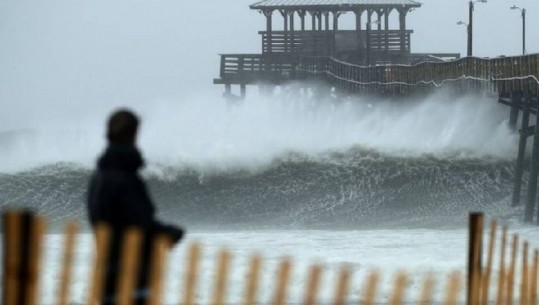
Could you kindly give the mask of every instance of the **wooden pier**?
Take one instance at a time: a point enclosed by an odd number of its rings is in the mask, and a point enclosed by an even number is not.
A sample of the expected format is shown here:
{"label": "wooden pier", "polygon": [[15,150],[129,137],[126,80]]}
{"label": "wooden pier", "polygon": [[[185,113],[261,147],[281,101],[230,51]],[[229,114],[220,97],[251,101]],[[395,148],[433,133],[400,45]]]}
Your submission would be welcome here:
{"label": "wooden pier", "polygon": [[[259,32],[262,37],[262,54],[221,54],[220,77],[214,80],[214,84],[225,84],[225,98],[241,99],[245,97],[248,85],[258,85],[262,87],[283,86],[292,83],[297,83],[313,92],[327,91],[337,97],[345,97],[359,95],[385,97],[396,99],[413,96],[423,96],[442,88],[457,95],[479,93],[497,96],[499,102],[510,107],[509,116],[509,126],[516,131],[519,120],[520,139],[515,172],[514,190],[511,205],[518,206],[521,202],[522,177],[526,168],[524,161],[528,137],[533,137],[532,157],[524,220],[529,222],[536,219],[539,224],[539,210],[535,212],[539,171],[539,71],[539,54],[509,57],[487,58],[464,57],[454,53],[430,54],[415,54],[411,52],[411,36],[413,31],[406,28],[406,17],[410,11],[420,7],[420,3],[410,0],[339,0],[325,1],[303,0],[265,0],[249,6],[266,16],[266,31]],[[355,14],[356,20],[355,30],[339,30],[339,16],[347,12]],[[283,18],[283,31],[273,31],[273,13],[279,13]],[[399,29],[389,28],[388,18],[391,13],[399,14]],[[232,94],[232,85],[240,85],[240,96]],[[305,20],[310,14],[312,21],[309,29]],[[299,18],[300,27],[296,29],[294,21]],[[530,126],[530,119],[536,124]]]}
{"label": "wooden pier", "polygon": [[[214,84],[224,84],[226,89],[225,96],[232,99],[232,85],[239,85],[241,92],[239,98],[245,97],[246,85],[278,86],[303,79],[299,72],[302,68],[301,64],[305,57],[314,57],[335,58],[349,63],[362,65],[387,64],[408,64],[427,61],[439,62],[449,58],[459,58],[460,54],[412,54],[411,49],[411,36],[414,31],[406,28],[406,18],[410,11],[421,6],[419,2],[408,0],[340,0],[332,1],[294,0],[268,0],[255,3],[249,7],[262,14],[266,20],[266,30],[258,32],[261,36],[261,54],[221,54],[220,77],[214,80]],[[355,29],[347,30],[339,28],[339,17],[347,13],[355,15]],[[391,14],[399,14],[399,28],[390,29],[389,19]],[[282,17],[282,30],[274,30],[274,16]]]}

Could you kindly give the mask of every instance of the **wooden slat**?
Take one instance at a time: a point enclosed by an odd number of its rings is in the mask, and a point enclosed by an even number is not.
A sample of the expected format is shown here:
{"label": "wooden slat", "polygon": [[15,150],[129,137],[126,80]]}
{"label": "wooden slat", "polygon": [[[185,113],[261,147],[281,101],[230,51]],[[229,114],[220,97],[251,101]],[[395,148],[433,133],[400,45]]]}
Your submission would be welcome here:
{"label": "wooden slat", "polygon": [[447,289],[446,298],[443,305],[457,305],[458,295],[458,293],[460,289],[460,274],[457,272],[453,272],[450,276],[448,285]]}
{"label": "wooden slat", "polygon": [[201,252],[200,245],[197,243],[195,243],[190,246],[188,255],[187,264],[187,271],[185,281],[183,302],[180,304],[187,305],[193,305],[196,291],[197,280],[198,270]]}
{"label": "wooden slat", "polygon": [[420,297],[417,304],[420,305],[430,305],[431,303],[432,296],[434,287],[434,279],[432,274],[428,274],[425,278],[421,290]]}
{"label": "wooden slat", "polygon": [[348,288],[350,277],[350,271],[349,267],[345,266],[342,266],[340,271],[339,276],[336,287],[334,296],[334,300],[333,304],[336,305],[345,305],[346,303],[347,298],[348,294]]}
{"label": "wooden slat", "polygon": [[289,278],[290,273],[291,265],[290,259],[286,258],[282,260],[279,266],[277,280],[278,278],[276,290],[274,298],[273,305],[285,305],[286,303]]}
{"label": "wooden slat", "polygon": [[[528,243],[526,240],[523,244],[522,255],[522,262],[521,267],[522,265],[521,282],[520,301],[520,305],[528,305],[528,297],[529,299],[528,290],[528,275],[529,271],[528,264]],[[537,305],[535,304],[530,304],[533,305]]]}
{"label": "wooden slat", "polygon": [[378,284],[380,281],[380,274],[376,271],[372,271],[369,275],[363,289],[365,297],[359,302],[359,305],[373,305],[376,300],[376,296],[378,292]]}
{"label": "wooden slat", "polygon": [[468,301],[468,305],[479,305],[481,281],[482,276],[481,271],[482,266],[481,262],[482,258],[482,246],[483,224],[483,214],[479,213],[470,213],[469,234],[469,244],[468,267],[468,289],[467,293]]}
{"label": "wooden slat", "polygon": [[38,216],[34,216],[32,222],[30,234],[30,241],[29,250],[30,252],[28,270],[28,277],[26,285],[27,291],[26,305],[36,305],[39,292],[39,288],[40,272],[42,260],[42,245],[45,237],[46,221],[44,217]]}
{"label": "wooden slat", "polygon": [[247,276],[247,281],[246,285],[244,305],[254,305],[258,304],[258,289],[259,283],[260,271],[262,260],[260,255],[254,255],[251,259],[249,266],[249,270]]}
{"label": "wooden slat", "polygon": [[22,218],[20,213],[13,211],[7,211],[5,214],[5,242],[7,250],[5,253],[6,268],[5,273],[4,301],[6,305],[16,305],[20,289],[22,289],[22,286],[20,282],[20,273],[21,263],[20,259],[21,255],[20,251],[22,243],[22,234],[21,230]]}
{"label": "wooden slat", "polygon": [[310,267],[308,282],[303,304],[306,305],[316,305],[317,301],[317,297],[319,289],[320,279],[322,269],[320,265],[314,265]]}
{"label": "wooden slat", "polygon": [[150,292],[150,296],[147,301],[147,305],[160,305],[162,302],[162,296],[164,280],[165,271],[165,267],[168,261],[168,256],[172,243],[169,237],[165,235],[159,235],[154,239],[153,243],[151,269],[151,275],[149,284]]}
{"label": "wooden slat", "polygon": [[229,269],[230,261],[231,257],[229,252],[225,249],[219,252],[217,263],[218,262],[216,270],[215,279],[213,300],[212,305],[223,305],[226,298],[226,287]]}
{"label": "wooden slat", "polygon": [[500,262],[498,280],[498,285],[496,301],[495,305],[503,305],[504,303],[505,292],[506,282],[505,252],[507,240],[507,233],[508,229],[505,225],[502,230],[502,235],[500,247]]}
{"label": "wooden slat", "polygon": [[538,277],[539,259],[539,251],[534,249],[533,264],[530,271],[530,288],[529,286],[530,294],[529,292],[530,297],[529,304],[532,305],[537,304],[538,299],[537,294]]}
{"label": "wooden slat", "polygon": [[140,250],[142,239],[142,232],[137,228],[128,228],[125,232],[123,238],[120,269],[120,273],[117,286],[118,297],[117,304],[120,305],[132,305],[138,277],[138,271],[140,256]]}
{"label": "wooden slat", "polygon": [[101,300],[103,292],[103,283],[105,279],[105,275],[106,261],[107,261],[110,244],[111,231],[109,226],[104,223],[97,223],[93,229],[96,242],[93,267],[91,273],[90,284],[87,305],[95,305]]}
{"label": "wooden slat", "polygon": [[482,282],[481,299],[481,305],[488,305],[488,300],[490,284],[490,280],[492,267],[493,256],[495,244],[496,232],[496,227],[497,225],[495,219],[491,223],[490,230],[489,243],[487,257],[487,263],[483,272]]}
{"label": "wooden slat", "polygon": [[72,274],[76,235],[78,232],[78,227],[77,222],[71,221],[66,224],[65,230],[65,237],[63,258],[62,262],[62,267],[60,275],[60,285],[57,303],[59,305],[68,305],[69,303],[71,282]]}
{"label": "wooden slat", "polygon": [[513,239],[510,265],[508,275],[507,284],[506,301],[505,305],[512,305],[513,303],[514,282],[515,272],[516,258],[518,251],[518,243],[519,239],[518,235],[513,235]]}
{"label": "wooden slat", "polygon": [[392,293],[390,296],[388,305],[402,305],[404,301],[404,297],[407,283],[407,276],[405,273],[401,272],[396,276]]}

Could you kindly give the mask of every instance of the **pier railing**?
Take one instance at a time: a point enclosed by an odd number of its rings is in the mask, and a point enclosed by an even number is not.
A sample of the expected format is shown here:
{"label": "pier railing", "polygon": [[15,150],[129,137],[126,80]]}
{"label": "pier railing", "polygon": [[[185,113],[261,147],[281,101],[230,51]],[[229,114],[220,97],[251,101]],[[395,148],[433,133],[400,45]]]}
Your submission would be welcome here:
{"label": "pier railing", "polygon": [[516,92],[514,91],[537,93],[539,88],[539,53],[524,56],[492,58],[494,59],[468,57],[443,63],[425,62],[413,65],[384,65],[367,67],[348,63],[334,58],[328,58],[324,62],[318,57],[302,57],[298,70],[302,72],[305,79],[314,78],[319,79],[321,72],[325,73],[326,79],[336,87],[342,89],[359,92],[364,91],[401,93],[421,91],[439,87],[450,84],[458,84],[459,89],[465,91],[477,90],[499,92]]}
{"label": "pier railing", "polygon": [[375,51],[401,54],[410,52],[411,48],[410,41],[410,36],[414,31],[408,30],[403,33],[399,30],[378,30],[362,31],[358,32],[354,30],[343,30],[331,31],[273,31],[269,33],[265,31],[258,32],[262,37],[262,50],[263,54],[274,53],[298,53],[308,55],[320,56],[323,55],[328,56],[343,51],[364,51],[369,43],[371,51]]}
{"label": "pier railing", "polygon": [[[530,253],[531,246],[525,241],[521,242],[518,235],[513,235],[510,244],[507,227],[503,227],[501,237],[497,237],[499,229],[495,221],[491,222],[488,243],[483,243],[483,214],[470,214],[468,257],[468,272],[456,271],[448,273],[444,305],[457,305],[461,294],[462,274],[466,274],[466,305],[511,305],[517,303],[523,305],[537,305],[537,282],[539,258],[538,250],[533,251],[533,259]],[[4,214],[3,230],[4,234],[3,297],[3,305],[31,305],[42,304],[39,295],[42,264],[42,250],[45,242],[46,220],[42,217],[27,213],[10,211]],[[229,280],[232,253],[225,249],[220,251],[215,264],[213,283],[205,283],[200,288],[197,284],[201,271],[201,247],[197,242],[188,246],[183,285],[178,287],[182,294],[179,304],[193,305],[200,290],[212,289],[213,296],[208,303],[212,305],[222,305],[227,303],[227,290],[231,288]],[[260,300],[258,296],[263,259],[260,255],[253,254],[248,263],[244,286],[245,293],[242,304],[247,305],[265,304],[280,305],[289,304],[287,296],[291,283],[293,265],[290,257],[284,257],[278,265],[272,300]],[[126,230],[121,247],[122,256],[117,287],[117,305],[133,305],[133,300],[142,232],[134,227]],[[111,230],[106,224],[98,224],[94,229],[96,247],[87,283],[86,305],[95,305],[100,303],[106,266]],[[77,247],[78,225],[69,221],[64,236],[63,254],[56,305],[67,305],[71,302],[73,264]],[[170,244],[165,236],[154,239],[149,285],[151,293],[147,305],[161,305],[163,298],[164,276],[167,269]],[[346,305],[350,296],[352,269],[343,262],[334,283],[330,283],[334,292],[332,305]],[[324,269],[322,264],[314,264],[309,269],[305,282],[304,305],[315,305],[321,286],[321,275]],[[377,304],[380,274],[373,270],[364,281],[364,287],[361,291],[361,305]],[[409,274],[402,272],[396,275],[388,300],[389,305],[402,305],[410,282]],[[434,284],[433,275],[426,275],[417,304],[424,305],[431,304]],[[494,267],[495,247],[499,247],[498,269]],[[486,262],[484,265],[482,248],[486,249]],[[509,253],[509,261],[505,260]]]}
{"label": "pier railing", "polygon": [[260,82],[273,82],[278,83],[285,82],[291,79],[299,59],[288,56],[284,56],[277,54],[272,55],[252,54],[221,54],[220,80],[226,80],[227,83],[234,84],[248,84]]}

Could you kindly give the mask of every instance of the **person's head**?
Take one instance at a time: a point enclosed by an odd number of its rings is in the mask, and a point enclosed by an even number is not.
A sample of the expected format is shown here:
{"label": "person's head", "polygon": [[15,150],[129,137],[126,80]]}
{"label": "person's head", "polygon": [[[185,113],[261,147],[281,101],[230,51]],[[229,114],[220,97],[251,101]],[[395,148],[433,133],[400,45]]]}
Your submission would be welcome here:
{"label": "person's head", "polygon": [[135,145],[135,143],[139,122],[139,120],[135,114],[131,111],[127,109],[119,109],[112,113],[112,114],[109,118],[107,128],[107,138],[109,143],[129,145]]}

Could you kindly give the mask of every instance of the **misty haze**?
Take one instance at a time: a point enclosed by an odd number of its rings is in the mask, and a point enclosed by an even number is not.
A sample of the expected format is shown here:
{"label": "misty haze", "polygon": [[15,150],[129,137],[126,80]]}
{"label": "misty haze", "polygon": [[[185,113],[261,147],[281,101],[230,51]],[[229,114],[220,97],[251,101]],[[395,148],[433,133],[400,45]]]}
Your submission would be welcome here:
{"label": "misty haze", "polygon": [[[224,246],[243,256],[234,261],[227,304],[242,303],[247,255],[259,251],[268,259],[261,275],[260,299],[269,303],[273,296],[275,269],[283,256],[290,254],[295,263],[288,302],[302,303],[307,268],[312,261],[324,263],[329,275],[323,279],[319,303],[332,303],[337,271],[344,262],[354,271],[349,298],[355,303],[363,292],[360,282],[373,267],[388,275],[382,279],[381,302],[388,302],[394,272],[404,269],[412,272],[406,302],[415,302],[420,294],[423,274],[434,271],[438,281],[451,270],[466,268],[468,212],[478,211],[509,226],[534,245],[539,243],[535,214],[525,213],[532,176],[535,154],[532,150],[536,122],[539,62],[539,2],[535,0],[502,0],[475,1],[473,13],[473,56],[480,58],[471,69],[454,72],[458,62],[468,64],[469,1],[461,0],[382,0],[369,20],[370,1],[266,1],[246,0],[224,1],[141,0],[47,1],[0,0],[0,206],[4,208],[27,208],[47,217],[48,223],[39,305],[56,302],[63,225],[72,218],[82,226],[74,273],[72,304],[85,303],[93,243],[86,208],[88,182],[106,145],[106,121],[111,112],[125,106],[141,117],[137,146],[146,162],[141,174],[156,206],[158,218],[187,228],[186,239],[173,249],[165,287],[164,304],[179,304],[187,245],[196,240],[204,244],[202,280],[213,281],[213,264],[217,251]],[[420,69],[431,63],[433,79],[410,80],[399,77],[431,77],[429,73],[408,73],[406,69]],[[357,3],[337,7],[306,9],[297,5],[313,3]],[[527,9],[527,40],[523,57],[521,8]],[[505,57],[515,61],[514,75],[497,71]],[[211,304],[211,294],[208,288],[196,294],[196,304]],[[433,301],[444,301],[445,287],[435,287]],[[523,181],[518,204],[514,206],[516,181]],[[520,138],[519,129],[531,130],[527,141]],[[522,125],[529,107],[529,125]],[[517,104],[517,96],[532,105]]]}

